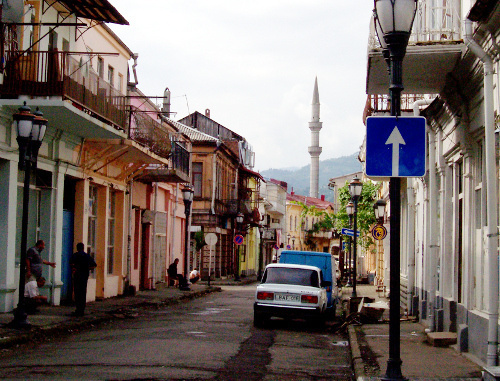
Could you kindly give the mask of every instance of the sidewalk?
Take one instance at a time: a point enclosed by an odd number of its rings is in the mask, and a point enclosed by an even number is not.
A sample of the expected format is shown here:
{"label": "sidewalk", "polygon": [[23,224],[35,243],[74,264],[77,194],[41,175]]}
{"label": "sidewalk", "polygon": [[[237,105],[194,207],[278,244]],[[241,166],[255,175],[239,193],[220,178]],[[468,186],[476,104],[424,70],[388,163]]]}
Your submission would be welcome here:
{"label": "sidewalk", "polygon": [[[451,347],[434,347],[426,342],[425,328],[421,323],[409,321],[401,321],[401,337],[400,341],[402,366],[402,375],[411,380],[427,380],[444,379],[467,380],[480,380],[482,368],[461,354]],[[375,380],[386,374],[389,346],[388,334],[389,328],[388,321],[376,324],[349,325],[348,330],[354,369],[357,380]],[[357,295],[361,297],[371,297],[378,301],[384,301],[388,303],[390,299],[377,295],[375,285],[357,285]],[[351,294],[351,288],[343,288],[343,300],[348,299]],[[384,315],[383,320],[388,320],[388,311]]]}
{"label": "sidewalk", "polygon": [[210,288],[205,281],[190,286],[191,291],[182,291],[175,287],[168,287],[164,284],[158,284],[156,290],[139,291],[133,296],[119,296],[98,301],[87,303],[84,317],[71,317],[70,315],[74,310],[75,306],[45,306],[39,307],[40,312],[34,315],[28,315],[28,321],[32,326],[30,330],[16,330],[7,326],[13,319],[13,313],[0,313],[0,349],[7,349],[21,344],[67,334],[88,328],[107,321],[133,318],[139,315],[141,310],[160,308],[187,300],[197,298],[213,292],[222,291],[216,284],[231,285],[240,285],[255,282],[255,277],[250,277],[236,283],[232,278],[221,282],[211,282]]}

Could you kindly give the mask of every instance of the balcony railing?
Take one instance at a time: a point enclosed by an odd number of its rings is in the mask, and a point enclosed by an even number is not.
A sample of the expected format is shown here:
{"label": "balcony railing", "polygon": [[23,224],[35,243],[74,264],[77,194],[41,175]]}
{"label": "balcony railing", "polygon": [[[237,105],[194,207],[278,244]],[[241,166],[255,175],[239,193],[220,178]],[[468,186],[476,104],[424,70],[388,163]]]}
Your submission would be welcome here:
{"label": "balcony railing", "polygon": [[[409,45],[414,45],[438,42],[445,43],[447,42],[458,41],[462,39],[462,23],[460,15],[460,9],[454,5],[460,2],[449,0],[419,0],[415,19],[409,43]],[[372,17],[370,32],[369,45],[369,49],[381,48],[373,26],[373,19]]]}
{"label": "balcony railing", "polygon": [[189,171],[190,157],[189,151],[182,146],[176,141],[172,141],[171,160],[173,168],[189,175]]}
{"label": "balcony railing", "polygon": [[[390,112],[390,99],[388,95],[384,94],[373,94],[368,96],[368,101],[369,113],[367,116],[377,113]],[[432,98],[432,95],[414,94],[401,94],[401,112],[413,112],[413,104],[418,100],[426,98]]]}
{"label": "balcony railing", "polygon": [[126,129],[127,119],[126,98],[100,77],[86,65],[72,57],[70,53],[54,51],[32,51],[23,53],[15,52],[7,52],[6,57],[4,81],[0,86],[0,95],[5,98],[23,95],[32,96],[60,96],[64,99],[71,99],[75,106],[89,113],[95,117],[121,129]]}
{"label": "balcony railing", "polygon": [[156,121],[146,114],[139,111],[135,112],[131,110],[132,114],[131,125],[129,131],[129,135],[131,139],[148,148],[153,152],[164,158],[168,158],[172,150],[172,144],[170,134],[162,127],[160,123]]}

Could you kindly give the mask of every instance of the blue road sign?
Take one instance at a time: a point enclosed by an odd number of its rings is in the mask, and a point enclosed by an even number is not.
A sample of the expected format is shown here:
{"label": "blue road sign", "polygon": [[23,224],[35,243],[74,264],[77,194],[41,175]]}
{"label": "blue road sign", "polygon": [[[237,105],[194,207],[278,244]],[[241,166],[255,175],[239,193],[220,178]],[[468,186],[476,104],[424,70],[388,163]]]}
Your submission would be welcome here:
{"label": "blue road sign", "polygon": [[[343,235],[348,235],[346,236],[354,237],[354,230],[352,229],[342,228],[341,233]],[[356,233],[356,237],[359,237],[360,235],[360,231],[357,231]]]}
{"label": "blue road sign", "polygon": [[426,169],[426,121],[424,117],[368,117],[366,123],[367,127],[366,144],[366,175],[369,177],[421,177],[425,175]]}

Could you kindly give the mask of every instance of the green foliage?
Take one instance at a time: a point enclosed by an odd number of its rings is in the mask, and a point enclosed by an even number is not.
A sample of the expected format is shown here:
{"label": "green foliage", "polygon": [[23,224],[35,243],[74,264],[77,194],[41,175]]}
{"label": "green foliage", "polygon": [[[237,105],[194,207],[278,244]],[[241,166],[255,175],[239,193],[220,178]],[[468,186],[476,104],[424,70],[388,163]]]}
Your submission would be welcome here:
{"label": "green foliage", "polygon": [[206,245],[205,241],[205,237],[203,232],[201,231],[196,231],[194,235],[195,247],[195,251],[198,252]]}
{"label": "green foliage", "polygon": [[[369,229],[376,221],[373,209],[373,205],[377,198],[377,193],[380,187],[380,183],[374,183],[370,181],[364,181],[362,191],[359,201],[358,199],[357,218],[357,227],[360,232],[360,237],[358,237],[358,241],[359,245],[366,249],[373,243],[372,239],[368,236]],[[346,205],[351,199],[349,191],[348,182],[341,188],[339,188],[339,196],[340,208],[335,217],[335,228],[340,232],[342,228],[349,228],[349,217],[346,212]]]}

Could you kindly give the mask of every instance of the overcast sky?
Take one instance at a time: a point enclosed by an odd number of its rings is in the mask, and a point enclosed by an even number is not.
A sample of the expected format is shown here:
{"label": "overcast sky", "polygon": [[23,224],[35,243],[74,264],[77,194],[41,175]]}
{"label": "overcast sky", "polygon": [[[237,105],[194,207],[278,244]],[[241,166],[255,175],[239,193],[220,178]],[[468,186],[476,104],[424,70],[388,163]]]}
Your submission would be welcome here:
{"label": "overcast sky", "polygon": [[166,86],[171,90],[173,118],[177,120],[195,111],[203,113],[208,107],[212,119],[246,138],[256,153],[256,169],[299,167],[309,164],[310,131],[307,124],[311,119],[311,106],[315,76],[318,81],[323,127],[320,133],[320,145],[324,148],[319,160],[349,155],[358,151],[365,133],[362,121],[362,113],[366,99],[365,88],[367,41],[373,0],[141,0],[113,0],[113,5],[130,22],[129,26],[109,25],[132,51],[139,54],[137,70],[140,89],[148,96],[162,96]]}

